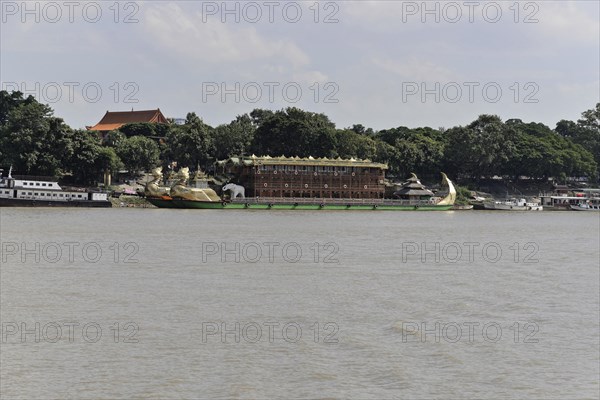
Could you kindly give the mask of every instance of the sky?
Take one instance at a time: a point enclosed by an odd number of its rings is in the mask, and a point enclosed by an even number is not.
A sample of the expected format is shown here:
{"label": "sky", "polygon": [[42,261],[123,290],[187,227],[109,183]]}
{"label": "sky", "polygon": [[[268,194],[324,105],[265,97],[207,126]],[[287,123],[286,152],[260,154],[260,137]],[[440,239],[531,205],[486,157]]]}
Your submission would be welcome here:
{"label": "sky", "polygon": [[167,117],[183,118],[192,110],[213,127],[228,122],[256,108],[279,109],[294,107],[328,115],[338,128],[360,124],[377,130],[401,126],[444,128],[468,124],[482,114],[497,114],[504,120],[513,118],[544,123],[553,128],[560,119],[575,120],[600,101],[600,1],[255,1],[0,1],[0,79],[3,90],[20,90],[51,106],[73,129],[97,124],[106,111],[160,109]]}

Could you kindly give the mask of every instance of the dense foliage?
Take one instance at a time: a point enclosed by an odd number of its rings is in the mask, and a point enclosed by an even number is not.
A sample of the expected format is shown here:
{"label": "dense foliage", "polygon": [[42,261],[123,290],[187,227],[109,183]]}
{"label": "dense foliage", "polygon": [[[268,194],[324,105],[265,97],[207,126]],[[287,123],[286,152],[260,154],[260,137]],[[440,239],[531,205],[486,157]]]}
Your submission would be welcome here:
{"label": "dense foliage", "polygon": [[188,114],[184,124],[129,124],[100,138],[95,132],[70,129],[60,118],[54,116],[51,108],[38,102],[31,96],[24,98],[21,93],[1,91],[0,96],[0,167],[12,166],[20,174],[58,175],[70,173],[78,183],[91,184],[100,181],[105,171],[115,171],[123,167],[134,173],[176,161],[182,166],[208,168],[217,160],[232,156],[257,155],[344,158],[361,158],[387,163],[390,167],[390,175],[404,177],[411,172],[428,176],[444,171],[451,176],[474,180],[499,176],[515,180],[521,177],[564,180],[568,177],[587,177],[596,181],[600,162],[600,102],[594,109],[586,110],[578,121],[559,120],[554,130],[544,124],[511,119],[505,122],[495,115],[482,115],[470,124],[445,130],[426,127],[411,129],[403,126],[377,131],[358,124],[340,130],[326,115],[306,111],[293,107],[277,111],[257,109],[248,114],[241,115],[231,122],[214,128],[206,124],[193,112]]}

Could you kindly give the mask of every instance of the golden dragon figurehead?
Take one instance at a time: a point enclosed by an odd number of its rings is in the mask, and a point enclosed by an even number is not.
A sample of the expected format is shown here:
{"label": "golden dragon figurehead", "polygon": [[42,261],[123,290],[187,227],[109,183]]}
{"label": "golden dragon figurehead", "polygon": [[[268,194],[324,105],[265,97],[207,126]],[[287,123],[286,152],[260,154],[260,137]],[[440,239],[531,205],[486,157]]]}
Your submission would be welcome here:
{"label": "golden dragon figurehead", "polygon": [[154,168],[151,172],[151,174],[154,179],[152,182],[159,182],[162,178],[163,176],[162,171],[162,167],[156,167],[158,168]]}
{"label": "golden dragon figurehead", "polygon": [[217,202],[221,201],[220,197],[210,188],[203,189],[195,188],[190,188],[186,186],[189,179],[189,166],[181,169],[176,176],[176,183],[171,188],[170,195],[173,197],[178,197],[187,200],[212,202]]}
{"label": "golden dragon figurehead", "polygon": [[189,167],[185,167],[180,169],[176,176],[176,181],[175,185],[181,185],[185,186],[187,183],[189,179]]}
{"label": "golden dragon figurehead", "polygon": [[164,196],[169,194],[169,187],[163,187],[159,186],[161,180],[163,176],[162,171],[162,167],[157,167],[152,170],[151,173],[153,179],[145,185],[145,195],[149,197],[157,197]]}

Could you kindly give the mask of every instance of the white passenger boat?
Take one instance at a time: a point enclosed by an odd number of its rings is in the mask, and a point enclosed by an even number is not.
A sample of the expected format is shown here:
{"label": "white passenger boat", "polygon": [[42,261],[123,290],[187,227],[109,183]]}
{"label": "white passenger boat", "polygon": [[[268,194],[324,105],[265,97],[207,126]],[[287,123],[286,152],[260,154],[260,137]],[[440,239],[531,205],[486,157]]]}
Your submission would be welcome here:
{"label": "white passenger boat", "polygon": [[543,206],[538,203],[534,202],[527,202],[526,199],[510,199],[510,200],[485,203],[484,204],[485,209],[490,210],[518,211],[543,211]]}
{"label": "white passenger boat", "polygon": [[17,176],[13,178],[11,174],[12,167],[7,177],[0,177],[0,207],[111,207],[112,205],[108,198],[108,194],[104,192],[81,189],[63,190],[56,181],[50,178]]}

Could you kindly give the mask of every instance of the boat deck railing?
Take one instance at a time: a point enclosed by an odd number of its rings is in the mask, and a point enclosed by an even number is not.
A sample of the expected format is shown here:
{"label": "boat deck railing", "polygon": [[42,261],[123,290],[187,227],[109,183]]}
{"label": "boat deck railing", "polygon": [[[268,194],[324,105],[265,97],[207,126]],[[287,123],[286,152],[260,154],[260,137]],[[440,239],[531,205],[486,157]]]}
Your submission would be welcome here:
{"label": "boat deck railing", "polygon": [[425,200],[408,200],[386,199],[350,199],[328,198],[291,198],[269,197],[253,197],[251,198],[237,198],[232,200],[233,203],[264,204],[312,204],[335,205],[381,205],[404,206],[414,206],[435,205],[436,203]]}

